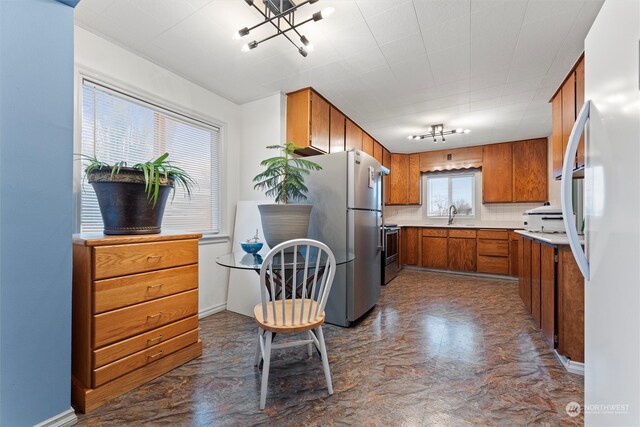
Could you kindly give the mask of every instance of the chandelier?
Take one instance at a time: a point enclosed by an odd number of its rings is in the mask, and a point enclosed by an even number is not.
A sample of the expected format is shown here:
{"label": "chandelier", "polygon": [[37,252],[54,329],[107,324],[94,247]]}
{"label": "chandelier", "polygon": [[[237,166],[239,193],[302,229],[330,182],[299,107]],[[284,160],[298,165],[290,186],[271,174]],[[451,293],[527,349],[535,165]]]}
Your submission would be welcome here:
{"label": "chandelier", "polygon": [[[329,7],[315,13],[309,18],[300,22],[296,22],[295,12],[301,7],[307,4],[313,4],[320,0],[307,0],[295,5],[294,0],[261,0],[265,7],[257,6],[253,0],[244,0],[248,5],[253,7],[260,12],[264,20],[254,26],[242,28],[235,33],[233,39],[240,39],[248,35],[254,30],[266,24],[270,24],[274,28],[275,32],[271,35],[266,37],[261,40],[254,40],[243,45],[241,49],[244,52],[254,49],[260,44],[278,36],[282,35],[294,45],[302,56],[306,57],[309,51],[313,51],[313,46],[309,40],[297,30],[301,26],[312,21],[316,22],[331,15],[335,9]],[[290,36],[298,37],[302,45],[299,46]]]}
{"label": "chandelier", "polygon": [[445,136],[448,135],[464,133],[468,133],[472,132],[468,129],[458,128],[457,129],[445,130],[443,124],[435,124],[437,125],[428,126],[426,130],[426,134],[418,135],[412,135],[408,137],[408,139],[417,140],[422,140],[428,138],[433,138],[433,142],[437,144],[437,137],[440,137],[442,142],[446,142]]}

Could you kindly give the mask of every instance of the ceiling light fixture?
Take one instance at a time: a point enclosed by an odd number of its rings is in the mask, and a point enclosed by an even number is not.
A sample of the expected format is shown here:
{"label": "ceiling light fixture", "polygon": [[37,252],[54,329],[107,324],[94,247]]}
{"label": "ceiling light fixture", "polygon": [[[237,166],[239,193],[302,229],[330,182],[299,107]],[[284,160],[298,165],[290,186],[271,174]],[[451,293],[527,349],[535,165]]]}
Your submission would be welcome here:
{"label": "ceiling light fixture", "polygon": [[[282,35],[293,44],[302,56],[306,57],[309,51],[313,51],[313,46],[306,36],[302,35],[298,30],[299,27],[311,21],[315,22],[328,17],[334,12],[334,8],[328,7],[320,11],[316,12],[309,18],[300,22],[296,22],[295,13],[299,8],[307,4],[313,4],[320,0],[307,0],[295,5],[294,0],[262,0],[264,7],[259,6],[255,4],[254,0],[244,0],[248,5],[253,7],[260,12],[264,19],[263,21],[251,27],[245,27],[240,29],[233,35],[233,39],[240,39],[248,35],[257,28],[268,23],[274,27],[275,33],[259,41],[255,40],[242,46],[242,51],[246,52],[255,48],[260,44],[277,36]],[[298,46],[286,32],[293,31],[299,37],[300,41],[304,46]]]}
{"label": "ceiling light fixture", "polygon": [[427,126],[426,134],[418,135],[412,135],[408,137],[408,139],[417,140],[422,140],[426,138],[433,138],[433,143],[438,143],[437,139],[438,135],[441,138],[442,142],[446,142],[445,135],[457,134],[462,133],[468,133],[472,132],[468,129],[458,128],[457,129],[445,130],[443,124],[435,124],[437,125]]}

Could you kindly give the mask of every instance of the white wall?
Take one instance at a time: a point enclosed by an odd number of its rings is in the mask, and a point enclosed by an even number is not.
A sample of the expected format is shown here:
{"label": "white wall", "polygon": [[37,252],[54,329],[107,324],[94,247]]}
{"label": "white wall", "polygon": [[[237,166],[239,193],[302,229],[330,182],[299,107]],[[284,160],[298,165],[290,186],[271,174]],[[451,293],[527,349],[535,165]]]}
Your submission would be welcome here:
{"label": "white wall", "polygon": [[[240,164],[242,140],[242,115],[240,106],[197,85],[141,57],[82,28],[75,26],[75,39],[76,91],[80,83],[79,74],[83,73],[111,84],[134,92],[162,104],[199,117],[222,128],[223,149],[221,158],[222,218],[222,231],[219,239],[203,239],[200,245],[200,314],[207,314],[224,309],[226,305],[229,270],[214,263],[216,257],[230,251],[229,236],[232,232],[236,204],[241,185],[246,186],[240,179]],[[75,151],[79,152],[79,139],[76,122]],[[75,176],[79,177],[80,173],[76,170]],[[75,185],[76,192],[80,185]]]}

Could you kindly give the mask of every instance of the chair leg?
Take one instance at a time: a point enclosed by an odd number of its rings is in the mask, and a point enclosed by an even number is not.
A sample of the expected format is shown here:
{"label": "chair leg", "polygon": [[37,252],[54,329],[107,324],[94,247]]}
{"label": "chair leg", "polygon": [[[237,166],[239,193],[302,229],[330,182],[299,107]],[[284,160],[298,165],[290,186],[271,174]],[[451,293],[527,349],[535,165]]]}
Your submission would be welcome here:
{"label": "chair leg", "polygon": [[[312,357],[312,344],[310,343],[308,344],[307,345],[307,349],[308,357]],[[309,331],[307,331],[307,339],[312,339],[312,333]]]}
{"label": "chair leg", "polygon": [[267,331],[265,335],[265,341],[264,348],[265,346],[263,357],[264,362],[263,367],[261,387],[260,404],[260,408],[262,411],[265,407],[268,381],[270,364],[270,359],[272,335],[272,331]]}
{"label": "chair leg", "polygon": [[331,395],[333,394],[333,390],[330,371],[326,349],[324,338],[321,326],[317,328],[317,337],[320,345],[320,349],[325,376],[329,393]]}
{"label": "chair leg", "polygon": [[256,344],[255,361],[254,366],[258,366],[262,358],[261,343],[262,335],[263,333],[261,328],[258,328],[258,336]]}

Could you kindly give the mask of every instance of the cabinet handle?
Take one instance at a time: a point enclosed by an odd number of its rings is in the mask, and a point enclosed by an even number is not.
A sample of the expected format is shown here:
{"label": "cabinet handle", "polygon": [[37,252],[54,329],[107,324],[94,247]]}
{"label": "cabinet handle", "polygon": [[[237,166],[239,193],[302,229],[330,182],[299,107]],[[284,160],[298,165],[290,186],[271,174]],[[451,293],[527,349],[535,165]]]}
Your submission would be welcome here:
{"label": "cabinet handle", "polygon": [[153,315],[149,315],[147,316],[147,320],[158,318],[159,319],[162,315],[164,313],[160,312],[158,313]]}
{"label": "cabinet handle", "polygon": [[147,290],[150,290],[159,288],[163,286],[163,284],[161,283],[153,285],[148,285]]}
{"label": "cabinet handle", "polygon": [[162,258],[164,256],[162,255],[149,255],[151,256],[147,256],[147,260],[158,260]]}
{"label": "cabinet handle", "polygon": [[148,346],[156,343],[161,341],[163,337],[162,335],[158,335],[160,336],[150,339],[148,339],[147,344]]}
{"label": "cabinet handle", "polygon": [[156,358],[162,356],[163,352],[163,350],[160,350],[159,352],[152,355],[147,356],[147,360],[150,361],[151,361]]}

